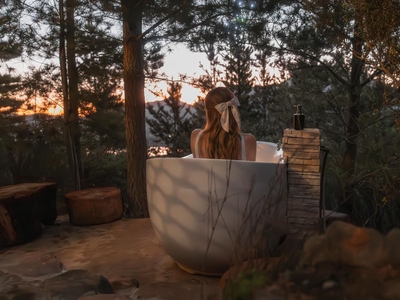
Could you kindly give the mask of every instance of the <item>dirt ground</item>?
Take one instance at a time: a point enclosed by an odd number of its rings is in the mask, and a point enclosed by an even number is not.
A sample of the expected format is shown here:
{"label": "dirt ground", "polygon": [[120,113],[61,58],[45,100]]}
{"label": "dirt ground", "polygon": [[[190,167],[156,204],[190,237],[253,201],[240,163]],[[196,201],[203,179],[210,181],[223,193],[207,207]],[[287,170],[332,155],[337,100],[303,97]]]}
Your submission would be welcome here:
{"label": "dirt ground", "polygon": [[[0,272],[17,275],[25,280],[43,280],[66,270],[83,269],[102,275],[109,280],[116,293],[126,299],[155,299],[170,300],[188,299],[192,300],[201,299],[218,299],[221,291],[218,286],[219,278],[191,275],[181,270],[165,252],[156,238],[149,219],[124,219],[111,223],[93,226],[74,226],[69,223],[68,215],[64,214],[58,217],[55,225],[44,228],[40,237],[33,241],[22,245],[6,248],[0,248]],[[102,296],[95,299],[118,299],[116,298],[106,298]]]}

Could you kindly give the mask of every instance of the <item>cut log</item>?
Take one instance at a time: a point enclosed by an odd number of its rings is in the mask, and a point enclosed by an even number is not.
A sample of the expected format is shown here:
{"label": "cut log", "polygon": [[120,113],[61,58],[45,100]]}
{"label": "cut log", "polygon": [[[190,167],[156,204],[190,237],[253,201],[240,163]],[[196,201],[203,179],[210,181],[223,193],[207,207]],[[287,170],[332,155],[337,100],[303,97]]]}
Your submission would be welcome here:
{"label": "cut log", "polygon": [[52,225],[55,221],[57,217],[56,201],[57,191],[57,187],[56,183],[46,182],[41,183],[26,183],[0,187],[0,246],[11,246],[27,242],[36,238],[41,232],[41,222],[45,225]]}
{"label": "cut log", "polygon": [[112,187],[104,187],[100,188],[93,188],[72,192],[66,195],[65,196],[65,200],[68,210],[70,223],[74,225],[94,225],[108,223],[121,219],[123,216],[123,204],[120,189]]}

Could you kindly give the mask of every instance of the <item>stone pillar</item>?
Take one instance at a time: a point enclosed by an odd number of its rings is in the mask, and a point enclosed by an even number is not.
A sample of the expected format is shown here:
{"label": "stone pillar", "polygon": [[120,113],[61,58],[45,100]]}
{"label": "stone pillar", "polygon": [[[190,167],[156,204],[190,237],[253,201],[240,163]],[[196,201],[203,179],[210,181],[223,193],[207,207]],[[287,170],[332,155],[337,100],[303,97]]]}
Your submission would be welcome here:
{"label": "stone pillar", "polygon": [[288,164],[288,209],[287,207],[288,235],[289,239],[301,240],[307,235],[312,234],[319,231],[321,219],[320,216],[320,200],[321,196],[320,191],[321,174],[320,169],[320,133],[319,129],[313,128],[306,128],[303,130],[285,129],[282,141],[283,155]]}

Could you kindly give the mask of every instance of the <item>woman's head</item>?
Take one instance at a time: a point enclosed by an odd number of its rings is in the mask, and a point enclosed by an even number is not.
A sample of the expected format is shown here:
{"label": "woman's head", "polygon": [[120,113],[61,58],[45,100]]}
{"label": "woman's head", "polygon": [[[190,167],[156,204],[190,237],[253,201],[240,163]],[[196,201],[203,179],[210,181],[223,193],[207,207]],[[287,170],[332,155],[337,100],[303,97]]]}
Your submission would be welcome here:
{"label": "woman's head", "polygon": [[[222,103],[225,103],[234,99],[235,95],[226,87],[217,87],[210,91],[205,98],[206,125],[205,130],[212,128],[216,130],[221,127],[221,122],[222,112],[215,107]],[[237,116],[236,119],[232,112],[232,107],[228,107],[229,121],[229,128],[226,132],[240,132],[240,119],[237,112]]]}
{"label": "woman's head", "polygon": [[[204,130],[204,132],[200,138],[202,147],[201,151],[202,155],[201,157],[233,159],[241,159],[240,117],[236,107],[239,105],[238,101],[233,93],[228,88],[222,87],[217,87],[210,91],[205,98],[206,124]],[[224,125],[221,124],[221,118]]]}

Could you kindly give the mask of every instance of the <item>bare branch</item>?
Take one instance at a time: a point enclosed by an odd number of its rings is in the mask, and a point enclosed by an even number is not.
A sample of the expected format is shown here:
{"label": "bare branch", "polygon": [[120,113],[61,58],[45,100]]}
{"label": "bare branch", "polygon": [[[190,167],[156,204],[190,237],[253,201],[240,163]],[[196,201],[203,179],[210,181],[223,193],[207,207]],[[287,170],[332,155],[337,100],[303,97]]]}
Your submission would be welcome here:
{"label": "bare branch", "polygon": [[169,19],[173,16],[177,14],[182,11],[185,6],[187,5],[187,1],[183,1],[185,2],[176,10],[170,14],[161,19],[146,30],[142,33],[136,37],[136,41],[140,41],[139,40],[144,38],[145,34],[146,35],[153,30]]}

